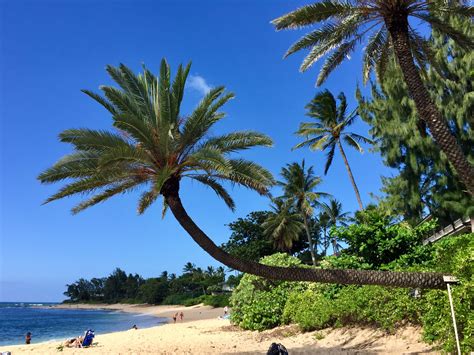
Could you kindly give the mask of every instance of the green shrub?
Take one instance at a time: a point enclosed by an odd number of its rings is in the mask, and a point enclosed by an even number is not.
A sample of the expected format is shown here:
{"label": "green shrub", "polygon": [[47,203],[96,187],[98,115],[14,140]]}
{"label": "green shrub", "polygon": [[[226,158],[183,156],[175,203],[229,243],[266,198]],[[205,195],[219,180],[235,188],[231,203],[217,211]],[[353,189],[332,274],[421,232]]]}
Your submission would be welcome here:
{"label": "green shrub", "polygon": [[304,292],[295,292],[291,293],[285,306],[282,318],[283,323],[297,323],[302,330],[306,331],[323,329],[333,324],[334,314],[333,302],[322,294],[314,290],[307,290]]}
{"label": "green shrub", "polygon": [[[459,278],[461,284],[452,286],[453,300],[458,330],[460,336],[463,353],[469,353],[474,351],[474,257],[474,233],[462,236],[447,238],[435,244],[434,255],[431,265],[434,270],[454,275]],[[453,351],[456,347],[447,291],[433,290],[427,292],[425,307],[421,318],[424,339],[429,342],[440,341],[446,351]]]}
{"label": "green shrub", "polygon": [[[230,304],[232,308],[231,318],[232,322],[245,329],[258,330],[262,330],[274,327],[281,324],[281,318],[286,301],[291,291],[301,290],[302,291],[307,287],[307,283],[295,282],[272,281],[263,279],[253,275],[245,274],[230,298]],[[281,266],[301,266],[301,260],[283,253],[278,253],[261,259],[261,263],[268,265]]]}
{"label": "green shrub", "polygon": [[165,298],[162,302],[163,305],[184,305],[185,303],[186,302],[192,300],[190,299],[194,299],[191,295],[187,294],[172,294],[165,297]]}
{"label": "green shrub", "polygon": [[229,305],[229,302],[230,294],[220,294],[218,295],[208,295],[204,296],[203,301],[204,304],[207,305],[214,307],[224,307]]}

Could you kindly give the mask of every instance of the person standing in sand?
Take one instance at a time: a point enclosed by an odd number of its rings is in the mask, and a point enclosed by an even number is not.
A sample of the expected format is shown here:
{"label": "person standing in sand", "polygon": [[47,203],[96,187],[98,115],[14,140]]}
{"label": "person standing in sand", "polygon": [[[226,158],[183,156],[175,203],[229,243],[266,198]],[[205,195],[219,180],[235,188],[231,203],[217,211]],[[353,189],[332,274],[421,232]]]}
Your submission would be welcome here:
{"label": "person standing in sand", "polygon": [[178,312],[174,314],[173,319],[173,320],[175,324],[178,316]]}
{"label": "person standing in sand", "polygon": [[31,332],[27,332],[25,338],[25,344],[30,344],[31,342],[32,336]]}
{"label": "person standing in sand", "polygon": [[228,306],[225,306],[224,309],[224,316],[227,316],[228,314]]}
{"label": "person standing in sand", "polygon": [[181,321],[183,321],[184,315],[185,314],[181,311],[179,315]]}

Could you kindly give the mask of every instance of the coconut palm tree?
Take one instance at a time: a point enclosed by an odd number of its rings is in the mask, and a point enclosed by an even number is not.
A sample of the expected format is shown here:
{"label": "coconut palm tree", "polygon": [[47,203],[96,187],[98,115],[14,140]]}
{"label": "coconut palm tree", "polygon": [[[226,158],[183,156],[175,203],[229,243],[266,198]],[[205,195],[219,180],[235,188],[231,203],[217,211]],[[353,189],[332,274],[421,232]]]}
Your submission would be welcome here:
{"label": "coconut palm tree", "polygon": [[269,146],[273,143],[267,136],[254,132],[236,132],[210,137],[209,129],[225,115],[218,110],[234,95],[225,93],[224,87],[213,88],[201,101],[193,112],[187,116],[180,115],[180,105],[183,97],[186,79],[190,66],[180,66],[173,81],[168,64],[163,59],[158,79],[146,67],[142,75],[136,75],[124,65],[117,67],[108,66],[107,71],[119,87],[102,86],[105,97],[86,90],[84,92],[106,108],[112,116],[113,125],[119,132],[85,129],[70,129],[60,133],[60,141],[72,144],[74,150],[38,176],[41,183],[53,183],[66,180],[65,186],[45,201],[49,202],[74,195],[93,194],[71,210],[76,213],[117,195],[141,188],[145,189],[138,201],[138,213],[143,213],[158,197],[163,197],[165,211],[169,208],[176,219],[197,244],[218,261],[230,268],[270,279],[351,284],[372,284],[407,287],[434,288],[444,288],[442,273],[425,273],[354,270],[274,267],[240,259],[223,251],[200,229],[187,213],[181,201],[180,186],[183,179],[192,179],[209,187],[232,209],[236,206],[221,182],[228,182],[249,188],[265,196],[274,182],[271,174],[258,164],[241,158],[230,158],[231,153],[257,146]]}
{"label": "coconut palm tree", "polygon": [[271,209],[272,209],[262,226],[264,229],[264,235],[265,235],[273,240],[275,247],[281,250],[291,250],[293,243],[299,239],[302,231],[305,229],[299,212],[295,211],[294,205],[289,201],[281,198],[277,198],[272,201]]}
{"label": "coconut palm tree", "polygon": [[[323,212],[327,217],[327,225],[330,229],[330,227],[342,226],[346,226],[349,218],[349,212],[343,212],[342,206],[341,202],[340,202],[335,199],[330,199],[329,203],[321,203],[321,208]],[[337,240],[336,235],[332,239],[333,250],[334,254],[338,254],[340,246]]]}
{"label": "coconut palm tree", "polygon": [[292,29],[315,25],[320,26],[293,44],[284,55],[287,56],[304,49],[310,49],[309,53],[302,62],[300,70],[305,71],[321,58],[327,56],[318,76],[317,85],[322,84],[331,72],[356,49],[357,45],[365,42],[363,58],[363,78],[365,83],[374,69],[378,80],[383,80],[386,66],[390,57],[394,54],[397,59],[410,95],[413,99],[419,115],[429,128],[434,139],[451,162],[470,193],[474,195],[474,167],[469,163],[438,109],[431,98],[420,76],[420,72],[430,63],[437,67],[431,44],[414,27],[415,22],[423,22],[438,32],[450,38],[463,48],[470,50],[474,50],[474,40],[451,26],[447,15],[454,15],[470,20],[474,8],[461,2],[451,1],[403,0],[323,0],[301,7],[272,21],[277,30]]}
{"label": "coconut palm tree", "polygon": [[363,209],[363,205],[358,188],[352,173],[349,163],[342,145],[341,140],[361,153],[364,152],[359,142],[373,144],[373,141],[366,137],[352,132],[346,132],[347,128],[353,124],[357,116],[357,108],[347,115],[347,103],[345,95],[341,92],[338,97],[340,103],[338,106],[333,95],[327,90],[316,94],[312,101],[306,107],[308,116],[315,119],[315,122],[301,123],[299,129],[296,134],[306,139],[295,146],[295,148],[308,147],[312,150],[320,150],[327,151],[327,158],[324,172],[326,175],[332,163],[337,145],[344,162],[361,210]]}
{"label": "coconut palm tree", "polygon": [[305,161],[303,160],[301,164],[296,163],[288,164],[286,167],[282,168],[281,175],[284,180],[277,183],[283,187],[284,193],[283,197],[291,204],[294,205],[297,210],[300,214],[303,221],[305,232],[308,240],[309,248],[313,264],[316,265],[316,256],[317,246],[313,241],[309,226],[309,221],[313,215],[314,212],[313,205],[318,203],[318,199],[322,196],[328,196],[327,193],[314,191],[317,186],[321,183],[320,177],[314,175],[313,167],[305,168]]}

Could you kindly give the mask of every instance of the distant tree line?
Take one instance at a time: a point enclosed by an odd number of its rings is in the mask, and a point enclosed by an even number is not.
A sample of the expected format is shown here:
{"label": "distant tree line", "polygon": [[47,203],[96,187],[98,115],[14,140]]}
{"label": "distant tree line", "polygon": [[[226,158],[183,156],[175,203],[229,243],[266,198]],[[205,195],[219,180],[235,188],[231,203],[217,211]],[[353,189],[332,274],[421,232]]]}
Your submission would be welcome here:
{"label": "distant tree line", "polygon": [[[169,274],[167,271],[163,271],[160,276],[146,279],[137,274],[128,274],[119,268],[115,269],[108,277],[87,279],[82,278],[71,284],[66,285],[67,289],[64,294],[68,299],[64,302],[75,303],[137,303],[160,304],[194,304],[206,301],[220,305],[227,298],[220,295],[226,280],[224,267],[216,267],[209,266],[205,269],[196,266],[189,261],[183,268],[183,273],[179,276],[173,273]],[[227,285],[232,286],[238,283],[238,278],[232,275],[227,278]]]}

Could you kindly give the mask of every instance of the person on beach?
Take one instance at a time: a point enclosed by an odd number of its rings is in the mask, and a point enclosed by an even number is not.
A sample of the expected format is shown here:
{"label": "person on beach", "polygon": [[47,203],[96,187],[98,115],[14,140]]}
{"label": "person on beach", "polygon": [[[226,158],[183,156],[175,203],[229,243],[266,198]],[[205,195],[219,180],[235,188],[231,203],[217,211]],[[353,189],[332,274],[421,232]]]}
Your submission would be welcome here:
{"label": "person on beach", "polygon": [[224,309],[224,316],[227,316],[228,314],[228,306],[225,306]]}
{"label": "person on beach", "polygon": [[175,322],[176,324],[177,316],[178,318],[178,313],[175,313],[173,317],[174,324]]}
{"label": "person on beach", "polygon": [[181,311],[179,315],[181,321],[183,321],[184,315],[185,314]]}
{"label": "person on beach", "polygon": [[134,325],[133,324],[132,329],[137,330],[138,329],[136,325]]}
{"label": "person on beach", "polygon": [[78,348],[82,347],[82,345],[83,337],[81,336],[67,340],[66,341],[64,345],[65,347],[74,348]]}
{"label": "person on beach", "polygon": [[31,342],[32,337],[32,333],[31,332],[27,332],[25,338],[25,342],[26,344],[30,344]]}

